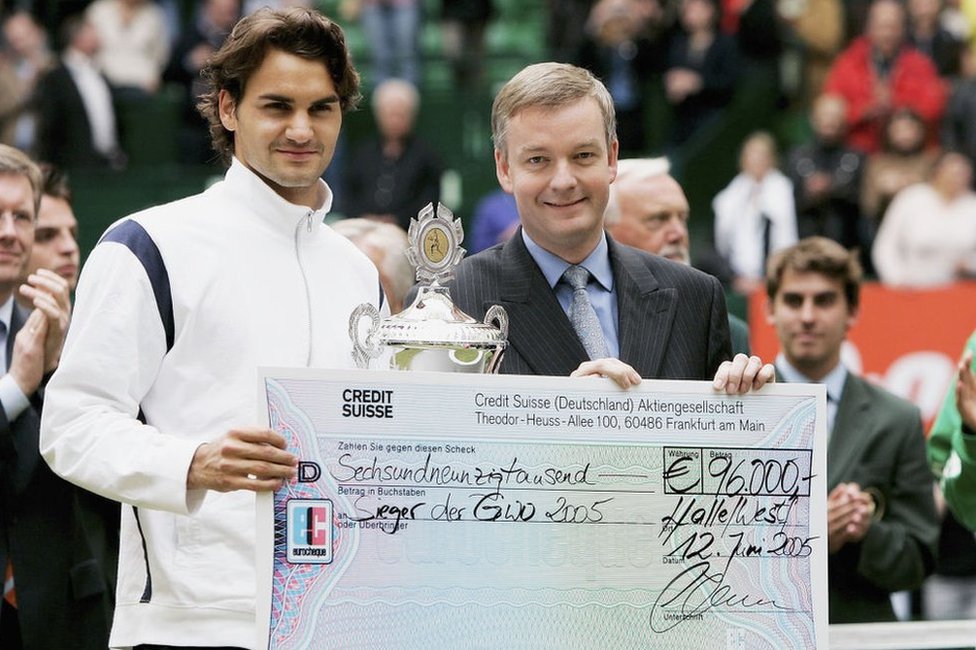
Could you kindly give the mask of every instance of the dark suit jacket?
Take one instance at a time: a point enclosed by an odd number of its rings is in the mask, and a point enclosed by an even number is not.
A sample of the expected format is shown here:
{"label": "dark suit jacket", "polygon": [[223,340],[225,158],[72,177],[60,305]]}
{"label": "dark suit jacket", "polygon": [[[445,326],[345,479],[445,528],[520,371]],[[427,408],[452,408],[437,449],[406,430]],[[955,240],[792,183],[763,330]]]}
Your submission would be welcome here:
{"label": "dark suit jacket", "polygon": [[934,505],[932,479],[926,463],[925,441],[918,409],[908,402],[849,373],[840,401],[827,452],[827,492],[842,482],[855,482],[863,488],[876,488],[884,500],[882,517],[872,523],[864,540],[846,546],[828,559],[830,623],[854,623],[896,620],[889,598],[891,592],[917,588],[933,570],[939,525]]}
{"label": "dark suit jacket", "polygon": [[[13,561],[20,627],[25,650],[44,650],[52,648],[104,650],[107,646],[112,611],[105,570],[95,558],[89,537],[91,529],[85,519],[91,515],[83,513],[91,495],[83,496],[81,490],[55,475],[40,456],[38,444],[41,398],[40,391],[30,396],[31,406],[11,423],[0,407],[0,570],[4,570],[9,559]],[[14,339],[27,317],[27,312],[15,304],[7,346],[7,358],[11,360]]]}
{"label": "dark suit jacket", "polygon": [[405,143],[403,153],[393,160],[384,154],[382,141],[378,138],[367,141],[358,148],[344,169],[345,186],[339,198],[340,210],[348,217],[360,217],[366,214],[394,214],[398,223],[405,231],[409,229],[411,219],[415,218],[423,207],[432,202],[436,205],[440,196],[440,182],[443,166],[433,149],[417,136],[410,136]]}
{"label": "dark suit jacket", "polygon": [[[717,279],[689,267],[614,242],[608,235],[609,251],[618,302],[618,334],[621,360],[633,366],[643,378],[711,380],[720,363],[731,357],[728,323],[724,294]],[[507,310],[510,323],[508,346],[499,371],[508,374],[567,376],[588,358],[570,322],[542,273],[526,248],[519,230],[509,241],[465,259],[458,267],[455,279],[448,284],[453,301],[465,312],[481,321],[490,305],[499,304]]]}
{"label": "dark suit jacket", "polygon": [[95,149],[89,120],[82,98],[74,81],[66,67],[61,64],[41,78],[37,91],[37,132],[36,137],[37,159],[54,164],[62,168],[83,167],[107,167],[111,161]]}

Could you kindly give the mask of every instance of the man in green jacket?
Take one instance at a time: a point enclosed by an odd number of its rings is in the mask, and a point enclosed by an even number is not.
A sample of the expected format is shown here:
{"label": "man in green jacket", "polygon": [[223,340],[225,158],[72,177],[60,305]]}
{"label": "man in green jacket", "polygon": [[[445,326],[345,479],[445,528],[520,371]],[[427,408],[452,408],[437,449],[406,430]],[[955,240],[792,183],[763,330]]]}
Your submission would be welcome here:
{"label": "man in green jacket", "polygon": [[928,441],[927,450],[929,463],[940,483],[946,503],[959,522],[971,529],[976,529],[976,376],[974,372],[973,359],[976,348],[976,331],[966,343],[964,352],[958,364],[953,390],[950,390],[932,427]]}

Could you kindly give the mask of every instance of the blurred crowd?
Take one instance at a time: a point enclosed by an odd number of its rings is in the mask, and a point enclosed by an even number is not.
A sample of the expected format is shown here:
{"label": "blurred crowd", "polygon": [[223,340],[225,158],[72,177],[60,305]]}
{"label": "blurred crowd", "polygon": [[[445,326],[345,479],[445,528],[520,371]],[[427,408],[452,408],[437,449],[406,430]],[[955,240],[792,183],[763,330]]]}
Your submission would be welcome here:
{"label": "blurred crowd", "polygon": [[[749,296],[765,287],[766,261],[810,235],[826,237],[857,253],[866,274],[892,286],[929,288],[976,276],[976,0],[547,0],[536,8],[544,17],[545,58],[585,66],[604,82],[615,104],[621,158],[667,156],[672,174],[688,187],[696,180],[682,175],[688,152],[716,139],[746,79],[772,90],[775,103],[755,110],[801,116],[799,128],[787,128],[770,113],[769,126],[738,141],[738,169],[706,205],[691,205],[692,213],[713,215],[711,246],[696,247],[693,263],[719,278],[729,291]],[[413,283],[413,269],[391,251],[403,250],[410,219],[427,203],[442,200],[447,158],[417,126],[425,93],[424,59],[433,55],[420,38],[425,25],[437,23],[442,56],[458,96],[486,89],[486,38],[502,7],[502,0],[338,0],[330,2],[254,0],[101,0],[56,2],[9,0],[0,2],[0,141],[65,170],[96,169],[123,173],[143,133],[126,131],[119,115],[142,111],[167,92],[179,95],[178,163],[201,165],[217,164],[207,125],[195,105],[204,88],[199,72],[241,17],[265,5],[309,4],[362,31],[369,56],[359,64],[374,125],[371,135],[347,150],[341,140],[331,173],[336,212],[349,219],[337,228],[368,251],[380,269],[386,291],[396,310]],[[471,216],[466,244],[471,254],[509,239],[519,222],[513,197],[497,190],[481,198]],[[959,577],[969,598],[976,600],[976,563],[955,561],[976,549],[968,532],[944,560],[941,577]],[[933,617],[970,614],[948,606],[928,612]],[[652,132],[660,123],[669,125],[666,133]]]}
{"label": "blurred crowd", "polygon": [[[868,276],[902,286],[934,286],[976,273],[976,214],[971,211],[976,132],[969,105],[976,103],[975,3],[962,0],[606,0],[550,0],[535,7],[546,30],[544,57],[582,65],[603,80],[614,98],[622,156],[668,155],[674,175],[688,187],[696,180],[681,176],[685,153],[713,141],[746,78],[775,92],[768,126],[742,140],[739,171],[708,205],[691,205],[694,213],[713,210],[712,247],[702,246],[694,262],[745,295],[759,287],[766,257],[805,236],[823,235],[859,251]],[[123,170],[142,133],[125,132],[119,113],[137,113],[167,90],[181,97],[178,153],[181,164],[214,164],[207,128],[194,107],[202,87],[198,72],[241,16],[269,3],[238,0],[109,0],[50,2],[22,0],[3,4],[0,62],[0,141],[64,168]],[[361,67],[374,116],[373,137],[349,151],[341,144],[331,174],[338,214],[406,224],[427,202],[440,200],[446,160],[415,127],[424,94],[426,59],[436,55],[448,63],[458,93],[485,87],[486,33],[507,5],[500,0],[347,0],[313,1],[270,3],[311,5],[362,31],[368,53]],[[489,195],[478,205],[471,229],[509,234],[516,217],[511,203]],[[439,52],[423,44],[423,29],[437,25]],[[801,115],[799,128],[784,128],[776,115]],[[474,251],[500,240],[479,236]],[[663,122],[668,133],[651,132]]]}

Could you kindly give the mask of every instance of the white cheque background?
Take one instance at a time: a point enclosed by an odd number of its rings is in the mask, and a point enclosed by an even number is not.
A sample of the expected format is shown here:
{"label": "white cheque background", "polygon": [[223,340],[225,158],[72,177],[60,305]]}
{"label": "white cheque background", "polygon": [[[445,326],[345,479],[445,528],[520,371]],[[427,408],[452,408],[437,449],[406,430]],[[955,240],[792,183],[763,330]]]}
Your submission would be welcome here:
{"label": "white cheque background", "polygon": [[[824,396],[822,386],[769,386],[759,393],[736,398],[715,393],[709,383],[648,381],[626,392],[606,380],[419,373],[301,370],[265,370],[260,384],[268,422],[288,438],[293,449],[320,469],[318,480],[291,485],[259,503],[259,625],[268,635],[261,647],[290,648],[805,648],[826,647],[826,581]],[[328,513],[329,527],[315,511]]]}

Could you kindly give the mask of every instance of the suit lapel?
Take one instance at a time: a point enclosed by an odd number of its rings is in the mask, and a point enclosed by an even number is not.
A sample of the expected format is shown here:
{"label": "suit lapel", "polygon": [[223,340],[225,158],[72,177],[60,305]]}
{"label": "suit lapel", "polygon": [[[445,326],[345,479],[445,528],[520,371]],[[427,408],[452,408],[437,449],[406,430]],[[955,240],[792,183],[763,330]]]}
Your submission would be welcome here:
{"label": "suit lapel", "polygon": [[[504,247],[502,257],[503,270],[500,276],[499,301],[508,313],[510,325],[508,343],[537,375],[567,376],[588,358],[585,351],[555,295],[541,271],[526,249],[519,229]],[[486,309],[497,301],[491,301],[482,306]]]}
{"label": "suit lapel", "polygon": [[621,360],[636,368],[642,377],[654,377],[659,376],[676,309],[674,290],[669,289],[661,290],[658,281],[643,259],[629,249],[618,244],[608,237],[610,248],[610,257],[616,285],[618,313],[618,336]]}
{"label": "suit lapel", "polygon": [[[828,490],[833,488],[843,477],[851,475],[851,466],[859,461],[863,456],[861,449],[869,440],[869,435],[861,435],[863,426],[868,421],[871,404],[867,394],[863,387],[863,380],[849,373],[846,380],[836,415],[828,446],[827,480]],[[852,426],[855,422],[859,426]]]}
{"label": "suit lapel", "polygon": [[27,315],[14,300],[13,310],[12,311],[9,331],[6,341],[6,354],[7,368],[4,370],[8,370],[12,360],[14,341],[17,334],[26,320]]}
{"label": "suit lapel", "polygon": [[[19,494],[26,490],[39,458],[39,429],[37,420],[30,407],[14,421],[10,423],[13,439],[13,445],[17,455],[17,460],[13,473],[13,484],[15,493]],[[12,359],[14,339],[26,321],[29,313],[15,301],[11,317],[10,330],[7,339],[7,354],[8,368]]]}
{"label": "suit lapel", "polygon": [[[584,349],[549,284],[524,245],[521,235],[518,231],[504,247],[502,257],[503,270],[499,288],[500,302],[508,313],[510,322],[509,344],[525,361],[534,373],[544,375],[567,376],[588,358]],[[656,278],[643,259],[634,252],[617,244],[608,237],[609,253],[616,286],[618,314],[618,336],[621,359],[635,368],[644,377],[659,376],[676,309],[674,290],[662,290]],[[486,310],[495,301],[482,305]]]}

